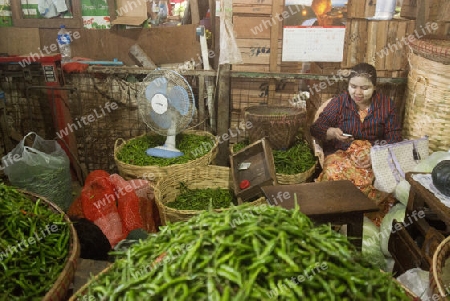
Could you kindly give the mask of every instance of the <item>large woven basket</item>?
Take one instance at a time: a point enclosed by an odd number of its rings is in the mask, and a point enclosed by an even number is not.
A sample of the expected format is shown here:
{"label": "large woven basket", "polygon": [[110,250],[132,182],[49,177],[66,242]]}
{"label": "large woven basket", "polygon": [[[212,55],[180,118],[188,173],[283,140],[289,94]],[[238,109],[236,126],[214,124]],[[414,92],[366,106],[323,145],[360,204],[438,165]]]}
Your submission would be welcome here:
{"label": "large woven basket", "polygon": [[51,289],[47,292],[42,301],[62,301],[67,300],[68,291],[73,282],[78,261],[80,254],[80,246],[77,234],[75,229],[68,216],[55,204],[43,197],[23,190],[18,190],[35,202],[39,199],[52,211],[58,214],[63,214],[65,222],[69,223],[70,235],[70,240],[68,256],[66,260],[65,265],[61,273],[53,285]]}
{"label": "large woven basket", "polygon": [[[185,221],[202,212],[198,210],[180,210],[168,207],[166,204],[172,201],[174,201],[179,194],[180,188],[180,182],[185,183],[189,189],[219,188],[224,189],[232,189],[231,172],[229,167],[211,165],[207,166],[187,169],[182,172],[174,174],[170,177],[167,177],[158,182],[155,186],[155,200],[159,210],[162,225],[165,225],[169,222]],[[250,203],[253,205],[260,205],[266,203],[265,197],[262,197]],[[216,209],[215,211],[219,212],[227,209]]]}
{"label": "large woven basket", "polygon": [[292,107],[270,106],[260,105],[262,106],[253,106],[245,109],[245,116],[246,122],[250,122],[252,126],[247,130],[250,142],[251,144],[263,138],[267,139],[273,149],[286,149],[292,146],[295,141],[301,127],[304,127],[306,120],[306,111],[304,110],[296,109]]}
{"label": "large woven basket", "polygon": [[450,37],[440,36],[427,35],[427,36],[420,39],[415,39],[408,44],[412,50],[415,54],[433,61],[442,63],[443,64],[450,64]]}
{"label": "large woven basket", "polygon": [[218,142],[210,132],[194,130],[186,130],[182,133],[211,137],[211,141],[215,141],[213,146],[211,142],[211,148],[202,156],[196,159],[183,164],[174,164],[167,166],[139,166],[125,163],[117,159],[117,155],[125,145],[134,139],[140,138],[141,136],[126,141],[120,138],[116,140],[114,148],[114,158],[119,174],[126,180],[142,178],[154,181],[155,183],[164,177],[183,172],[184,169],[200,166],[206,166],[212,163],[216,156],[218,151]]}
{"label": "large woven basket", "polygon": [[441,242],[437,248],[433,256],[432,264],[429,275],[430,281],[430,292],[429,294],[430,300],[450,300],[450,297],[448,293],[449,288],[448,283],[445,285],[442,280],[443,268],[444,270],[446,260],[450,257],[450,236],[449,236]]}
{"label": "large woven basket", "polygon": [[410,69],[408,76],[403,127],[403,134],[406,139],[417,139],[426,135],[429,137],[429,147],[432,152],[437,151],[447,151],[450,147],[450,110],[450,65],[445,65],[412,53],[409,55]]}

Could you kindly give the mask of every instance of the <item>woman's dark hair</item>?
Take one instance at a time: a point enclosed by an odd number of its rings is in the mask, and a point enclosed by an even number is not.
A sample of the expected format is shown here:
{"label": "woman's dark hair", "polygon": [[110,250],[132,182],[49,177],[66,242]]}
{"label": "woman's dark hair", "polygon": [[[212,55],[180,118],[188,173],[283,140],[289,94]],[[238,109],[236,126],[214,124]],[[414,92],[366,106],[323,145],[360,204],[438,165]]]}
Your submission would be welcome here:
{"label": "woman's dark hair", "polygon": [[374,66],[367,63],[359,63],[353,67],[348,77],[348,81],[349,80],[354,77],[361,76],[366,77],[371,81],[374,86],[376,86],[377,77],[376,70]]}

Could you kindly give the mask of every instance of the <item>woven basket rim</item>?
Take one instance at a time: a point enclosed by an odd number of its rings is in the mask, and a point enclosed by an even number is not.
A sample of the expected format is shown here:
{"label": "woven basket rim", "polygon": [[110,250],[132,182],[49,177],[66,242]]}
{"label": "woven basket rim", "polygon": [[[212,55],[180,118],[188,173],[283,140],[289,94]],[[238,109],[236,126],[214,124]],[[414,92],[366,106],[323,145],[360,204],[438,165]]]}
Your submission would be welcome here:
{"label": "woven basket rim", "polygon": [[[443,36],[429,35],[420,39],[416,39],[408,43],[413,51],[416,54],[430,59],[439,62],[446,64],[450,64],[450,38]],[[435,43],[436,41],[443,42],[444,45],[439,44]]]}
{"label": "woven basket rim", "polygon": [[[126,140],[122,138],[117,138],[114,147],[114,159],[117,165],[119,162],[122,166],[134,168],[152,168],[164,170],[176,167],[180,167],[188,163],[194,163],[198,160],[200,160],[205,156],[212,153],[217,148],[219,143],[217,139],[214,139],[214,146],[206,153],[204,155],[197,158],[189,161],[185,163],[180,163],[172,164],[167,166],[147,165],[142,166],[138,165],[134,165],[120,161],[117,157],[117,155],[124,146],[131,141],[148,135],[159,135],[153,132],[151,133],[143,134],[133,138]],[[180,133],[193,134],[201,134],[198,136],[211,136],[211,139],[215,137],[213,134],[207,131],[197,130],[186,130]],[[122,144],[118,145],[121,140]]]}
{"label": "woven basket rim", "polygon": [[314,172],[316,168],[318,163],[317,158],[316,158],[315,162],[309,169],[302,173],[293,174],[291,175],[279,173],[276,173],[278,183],[283,182],[292,182],[292,184],[298,183],[298,178],[300,177],[305,178],[305,180],[311,176]]}
{"label": "woven basket rim", "polygon": [[439,277],[438,273],[442,269],[438,266],[441,255],[442,256],[447,256],[450,250],[450,236],[448,236],[439,244],[435,251],[433,255],[432,265],[433,275],[434,279],[440,295],[442,296],[446,296],[447,295],[443,287],[443,284],[440,277]]}
{"label": "woven basket rim", "polygon": [[[159,209],[160,214],[162,222],[165,224],[174,222],[165,218],[167,213],[190,216],[188,215],[196,215],[206,211],[208,210],[182,210],[176,209],[166,206],[166,202],[162,202],[162,197],[163,191],[161,187],[166,183],[170,184],[175,181],[177,181],[177,179],[173,177],[166,177],[157,182],[154,189],[155,201]],[[221,188],[224,189],[230,189],[232,192],[232,183],[230,182],[231,168],[226,166],[212,165],[206,166],[199,166],[185,169],[183,174],[192,174],[199,175],[207,170],[217,176],[217,172],[222,173],[222,180],[228,183]],[[257,204],[266,202],[265,197],[262,196],[252,202],[247,203],[255,205]],[[190,183],[187,185],[198,182],[206,178],[201,179],[197,178],[192,178]],[[220,209],[213,209],[212,212],[220,212],[228,210],[230,208],[224,208]],[[205,186],[205,188],[211,188],[211,186]]]}
{"label": "woven basket rim", "polygon": [[[75,274],[76,267],[77,261],[80,255],[80,246],[78,236],[72,222],[66,213],[54,203],[50,201],[44,197],[22,189],[16,189],[20,192],[32,198],[31,201],[35,202],[38,198],[45,203],[52,211],[59,214],[63,214],[65,222],[67,222],[69,226],[70,236],[69,250],[68,255],[66,258],[65,264],[63,269],[48,292],[45,295],[42,300],[45,301],[64,300],[68,292],[69,286],[65,288],[61,286],[65,281],[66,278],[70,278],[71,283]],[[56,293],[61,289],[65,290],[60,294]],[[55,300],[55,296],[60,296],[63,298],[56,298]]]}

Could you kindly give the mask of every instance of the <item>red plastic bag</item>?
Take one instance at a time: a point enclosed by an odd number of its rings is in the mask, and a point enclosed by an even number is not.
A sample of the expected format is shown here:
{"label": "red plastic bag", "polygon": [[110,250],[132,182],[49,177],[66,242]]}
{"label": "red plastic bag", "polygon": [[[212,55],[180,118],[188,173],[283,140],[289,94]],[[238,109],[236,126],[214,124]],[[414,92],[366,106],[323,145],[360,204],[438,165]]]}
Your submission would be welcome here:
{"label": "red plastic bag", "polygon": [[143,224],[140,212],[140,203],[139,198],[136,194],[132,185],[129,183],[118,174],[112,174],[109,179],[114,186],[116,192],[118,203],[118,211],[121,218],[123,227],[127,234],[131,231],[139,228],[143,229]]}
{"label": "red plastic bag", "polygon": [[103,232],[108,239],[112,247],[127,236],[123,228],[121,219],[116,204],[116,197],[114,187],[109,178],[101,176],[97,177],[94,175],[87,179],[81,193],[81,197],[83,212],[86,218],[98,226]]}
{"label": "red plastic bag", "polygon": [[135,190],[136,195],[139,197],[140,205],[140,214],[142,219],[144,230],[151,233],[156,233],[158,228],[160,225],[160,218],[154,198],[154,190],[150,185],[149,181],[141,179],[135,179],[127,181]]}

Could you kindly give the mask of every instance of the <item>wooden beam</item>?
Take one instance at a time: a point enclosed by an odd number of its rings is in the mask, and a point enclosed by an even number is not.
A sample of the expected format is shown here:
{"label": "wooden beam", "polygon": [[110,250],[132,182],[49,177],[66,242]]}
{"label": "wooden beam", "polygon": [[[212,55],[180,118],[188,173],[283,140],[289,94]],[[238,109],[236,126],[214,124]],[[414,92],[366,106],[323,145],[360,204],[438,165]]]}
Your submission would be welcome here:
{"label": "wooden beam", "polygon": [[198,0],[189,0],[189,3],[191,15],[191,23],[194,24],[199,24],[200,22],[200,18],[199,9]]}
{"label": "wooden beam", "polygon": [[[230,74],[231,64],[224,64],[219,66],[218,83],[218,91],[216,100],[217,108],[217,116],[221,116],[217,120],[217,128],[215,132],[216,135],[221,135],[227,133],[230,127],[231,122],[230,95]],[[229,141],[227,140],[219,144],[218,151],[215,164],[223,166],[229,166]]]}

